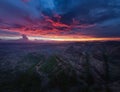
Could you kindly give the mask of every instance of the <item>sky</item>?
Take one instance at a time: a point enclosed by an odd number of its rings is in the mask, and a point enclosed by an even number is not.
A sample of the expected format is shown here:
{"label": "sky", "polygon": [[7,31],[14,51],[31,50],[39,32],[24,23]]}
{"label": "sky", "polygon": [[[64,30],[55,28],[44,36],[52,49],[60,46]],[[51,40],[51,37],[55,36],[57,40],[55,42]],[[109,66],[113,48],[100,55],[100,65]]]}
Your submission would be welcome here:
{"label": "sky", "polygon": [[101,39],[120,40],[120,0],[0,0],[0,39],[9,39],[13,38],[18,39],[22,36],[20,35],[25,35],[30,39],[32,40],[37,39],[43,39],[48,40],[52,39],[53,40],[66,40],[64,41],[71,40],[79,40],[77,41],[84,40],[91,40],[96,39],[100,40]]}

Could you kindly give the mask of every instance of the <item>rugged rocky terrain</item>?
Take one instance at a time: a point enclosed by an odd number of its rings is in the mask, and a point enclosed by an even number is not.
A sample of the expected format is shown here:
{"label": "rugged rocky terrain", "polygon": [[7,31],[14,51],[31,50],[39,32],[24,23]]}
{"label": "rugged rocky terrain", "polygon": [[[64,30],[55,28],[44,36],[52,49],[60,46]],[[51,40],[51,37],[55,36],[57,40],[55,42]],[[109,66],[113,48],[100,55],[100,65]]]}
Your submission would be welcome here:
{"label": "rugged rocky terrain", "polygon": [[75,43],[45,44],[46,43],[42,44],[35,43],[37,44],[30,43],[24,44],[26,43],[18,43],[14,44],[14,43],[9,44],[5,43],[0,43],[0,92],[119,92],[120,90],[120,61],[120,43],[118,42],[85,42],[83,43]]}

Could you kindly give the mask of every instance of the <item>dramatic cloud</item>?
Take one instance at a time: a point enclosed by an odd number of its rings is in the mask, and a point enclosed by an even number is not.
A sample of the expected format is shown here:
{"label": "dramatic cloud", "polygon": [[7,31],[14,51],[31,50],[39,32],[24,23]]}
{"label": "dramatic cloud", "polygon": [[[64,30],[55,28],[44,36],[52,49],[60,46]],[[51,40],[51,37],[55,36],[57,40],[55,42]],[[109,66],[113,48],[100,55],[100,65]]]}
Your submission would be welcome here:
{"label": "dramatic cloud", "polygon": [[11,34],[17,35],[18,34],[24,34],[30,36],[55,37],[59,37],[57,36],[64,37],[71,37],[75,38],[80,37],[120,37],[120,1],[118,0],[0,0],[0,36],[4,34],[8,35]]}

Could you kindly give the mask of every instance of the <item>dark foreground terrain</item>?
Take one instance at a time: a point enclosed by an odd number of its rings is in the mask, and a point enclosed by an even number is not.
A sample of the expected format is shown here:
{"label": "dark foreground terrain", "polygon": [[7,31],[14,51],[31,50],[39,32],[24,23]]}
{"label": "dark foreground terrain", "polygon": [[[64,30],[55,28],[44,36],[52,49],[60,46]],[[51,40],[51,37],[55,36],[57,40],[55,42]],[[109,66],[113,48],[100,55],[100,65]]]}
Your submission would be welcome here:
{"label": "dark foreground terrain", "polygon": [[43,43],[45,44],[37,43],[0,43],[0,92],[120,92],[120,42],[85,42],[81,43],[58,43],[54,44],[50,43],[49,44]]}

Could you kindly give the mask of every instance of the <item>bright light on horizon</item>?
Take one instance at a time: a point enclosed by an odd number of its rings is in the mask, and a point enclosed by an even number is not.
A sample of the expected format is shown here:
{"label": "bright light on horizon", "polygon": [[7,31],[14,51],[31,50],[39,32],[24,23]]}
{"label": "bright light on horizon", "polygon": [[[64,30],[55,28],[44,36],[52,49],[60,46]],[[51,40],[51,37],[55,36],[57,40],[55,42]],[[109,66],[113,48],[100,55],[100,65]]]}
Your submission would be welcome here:
{"label": "bright light on horizon", "polygon": [[47,37],[49,38],[45,37],[46,38],[42,37],[29,37],[28,36],[29,40],[35,41],[36,40],[40,41],[38,40],[49,41],[75,41],[79,42],[84,41],[120,41],[120,38],[97,38],[93,37],[89,38],[90,37],[86,38],[82,38],[80,37],[74,38],[70,37],[72,38],[66,37],[61,38],[63,37],[54,37],[56,38],[52,37]]}
{"label": "bright light on horizon", "polygon": [[[41,37],[37,36],[25,36],[28,37],[29,42],[30,41],[55,41],[68,42],[66,41],[70,42],[77,41],[75,42],[89,41],[120,41],[120,37],[116,38],[109,38],[111,37],[108,38],[104,38],[106,37],[102,38],[88,37],[75,37],[77,38],[73,37],[69,37],[65,36],[63,37],[59,36],[47,37],[43,37],[39,36]],[[22,36],[14,36],[16,37],[8,36],[10,37],[6,36],[0,36],[0,39],[5,40],[17,40],[22,38]]]}

